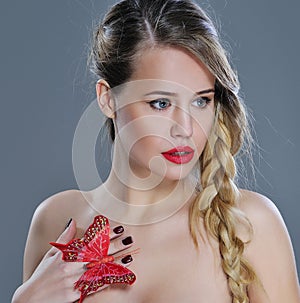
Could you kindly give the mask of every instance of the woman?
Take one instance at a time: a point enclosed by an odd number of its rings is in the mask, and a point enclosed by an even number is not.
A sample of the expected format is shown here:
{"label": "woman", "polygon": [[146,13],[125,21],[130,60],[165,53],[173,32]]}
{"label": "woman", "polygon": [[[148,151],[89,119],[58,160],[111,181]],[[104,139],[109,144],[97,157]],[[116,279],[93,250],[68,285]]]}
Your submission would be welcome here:
{"label": "woman", "polygon": [[[13,302],[75,302],[81,294],[73,289],[74,282],[81,276],[85,269],[81,263],[66,263],[61,260],[61,253],[47,244],[58,238],[58,242],[65,242],[82,236],[85,230],[99,212],[109,217],[111,226],[111,243],[109,254],[124,255],[120,262],[130,267],[137,277],[135,284],[128,286],[113,285],[88,296],[86,302],[300,302],[299,289],[293,252],[287,231],[279,212],[270,200],[254,192],[238,189],[234,182],[236,174],[235,157],[250,139],[245,109],[238,95],[239,87],[237,77],[230,66],[213,24],[200,8],[188,0],[158,0],[154,1],[125,0],[115,5],[107,14],[95,32],[92,54],[93,70],[100,79],[96,84],[97,100],[102,111],[107,117],[107,122],[114,145],[112,169],[108,178],[101,186],[89,192],[71,190],[54,195],[41,204],[34,215],[25,251],[24,284],[16,291]],[[140,247],[140,252],[132,257],[128,251]],[[69,217],[73,218],[68,228],[60,235]],[[126,202],[120,214],[118,201]]]}

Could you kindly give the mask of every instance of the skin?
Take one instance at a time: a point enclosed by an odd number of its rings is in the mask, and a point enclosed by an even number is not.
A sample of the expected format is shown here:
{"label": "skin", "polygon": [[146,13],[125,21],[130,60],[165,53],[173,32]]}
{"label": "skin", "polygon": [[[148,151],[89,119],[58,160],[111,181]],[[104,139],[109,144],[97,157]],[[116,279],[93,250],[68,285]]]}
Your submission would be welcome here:
{"label": "skin", "polygon": [[[61,242],[81,236],[97,214],[91,205],[97,208],[97,202],[106,201],[113,204],[113,196],[127,201],[129,213],[130,205],[137,204],[150,205],[153,201],[164,200],[172,204],[174,196],[168,196],[173,192],[175,187],[185,182],[192,168],[194,159],[190,163],[183,165],[175,165],[162,157],[161,152],[183,143],[194,146],[197,155],[201,154],[206,140],[206,133],[210,131],[214,108],[213,100],[205,109],[209,118],[204,124],[203,116],[191,106],[190,99],[182,99],[167,112],[152,112],[148,105],[137,102],[118,105],[108,96],[109,87],[105,81],[100,81],[96,86],[99,105],[105,115],[113,118],[117,132],[121,132],[131,121],[136,120],[133,137],[126,150],[126,142],[120,138],[115,147],[119,151],[130,151],[114,155],[113,167],[120,167],[124,159],[129,161],[132,172],[127,184],[122,184],[117,173],[112,170],[106,182],[97,189],[87,192],[72,190],[62,192],[50,197],[39,206],[33,218],[27,242],[24,259],[24,284],[16,292],[14,302],[32,302],[74,302],[80,295],[72,290],[72,284],[84,272],[81,265],[61,262],[61,254],[54,248],[50,248],[48,242],[57,240],[70,216],[74,219],[73,223],[60,237]],[[184,196],[187,201],[174,215],[154,224],[136,226],[123,224],[125,231],[120,237],[113,240],[109,252],[117,255],[140,247],[140,252],[134,256],[130,268],[137,276],[136,282],[131,286],[113,285],[86,298],[84,303],[103,302],[157,302],[211,302],[230,303],[231,299],[226,278],[221,267],[217,241],[206,234],[201,220],[201,232],[204,237],[199,239],[199,252],[194,246],[188,229],[188,207],[195,195]],[[299,303],[300,299],[298,281],[292,245],[283,219],[272,201],[262,195],[241,189],[241,195],[237,205],[248,217],[253,226],[254,234],[251,242],[245,246],[245,255],[259,276],[268,296],[257,286],[252,286],[249,290],[250,303],[280,302]],[[194,92],[213,87],[214,78],[202,63],[189,54],[177,48],[149,49],[142,55],[130,80],[154,79],[176,83]],[[158,118],[165,127],[152,129],[158,136],[147,137],[148,123],[141,124],[140,117],[147,118]],[[133,236],[133,243],[128,249],[119,240],[129,235]],[[237,230],[241,239],[248,240],[248,234],[242,228]],[[153,156],[164,169],[160,169],[160,165],[149,165]],[[149,189],[141,191],[140,184],[149,185]],[[112,227],[121,224],[110,220]],[[125,168],[120,174],[126,174]],[[148,183],[142,183],[143,177]],[[159,184],[151,188],[159,180]]]}

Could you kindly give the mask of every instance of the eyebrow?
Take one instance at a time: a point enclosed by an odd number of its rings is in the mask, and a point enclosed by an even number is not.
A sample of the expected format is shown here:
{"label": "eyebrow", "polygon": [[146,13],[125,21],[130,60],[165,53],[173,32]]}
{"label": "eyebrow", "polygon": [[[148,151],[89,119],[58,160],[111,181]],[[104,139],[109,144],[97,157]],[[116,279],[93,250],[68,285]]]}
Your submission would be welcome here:
{"label": "eyebrow", "polygon": [[[165,91],[153,91],[151,92],[150,92],[144,95],[144,96],[153,95],[161,95],[171,96],[175,96],[179,95],[176,93]],[[200,95],[210,93],[214,93],[215,91],[215,90],[211,88],[209,89],[203,90],[195,93],[195,95]]]}

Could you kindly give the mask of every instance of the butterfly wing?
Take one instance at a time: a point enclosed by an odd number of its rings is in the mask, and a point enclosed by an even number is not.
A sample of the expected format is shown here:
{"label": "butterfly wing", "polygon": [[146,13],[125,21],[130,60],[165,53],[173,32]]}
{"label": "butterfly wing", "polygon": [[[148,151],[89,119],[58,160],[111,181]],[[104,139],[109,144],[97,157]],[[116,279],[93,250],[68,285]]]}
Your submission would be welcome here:
{"label": "butterfly wing", "polygon": [[136,279],[135,274],[127,268],[121,265],[110,262],[105,263],[97,264],[90,269],[85,272],[75,284],[75,288],[81,291],[81,297],[79,303],[81,303],[85,297],[91,293],[95,292],[101,287],[106,284],[125,283],[130,285],[134,283]]}
{"label": "butterfly wing", "polygon": [[65,261],[70,262],[74,262],[79,261],[78,256],[81,251],[86,245],[82,239],[75,239],[66,244],[63,244],[54,242],[50,242],[51,245],[57,248],[62,251],[63,254],[62,259]]}
{"label": "butterfly wing", "polygon": [[93,222],[86,231],[82,239],[74,239],[66,244],[51,242],[50,244],[56,247],[62,251],[64,261],[73,262],[90,262],[87,266],[88,269],[85,272],[75,284],[74,287],[80,290],[81,294],[79,303],[81,303],[87,295],[98,290],[102,286],[105,284],[121,283],[132,284],[136,279],[136,277],[132,271],[121,265],[111,262],[114,258],[111,256],[107,256],[110,242],[109,235],[109,222],[107,218],[101,215],[95,217]]}
{"label": "butterfly wing", "polygon": [[62,251],[63,255],[63,260],[70,262],[90,262],[101,261],[101,259],[107,255],[110,241],[109,236],[109,222],[107,218],[101,215],[95,217],[93,223],[89,226],[84,235],[82,239],[74,239],[65,244],[58,243],[54,242],[49,243]]}
{"label": "butterfly wing", "polygon": [[[83,240],[86,244],[86,248],[83,249],[82,253],[85,255],[89,255],[90,257],[89,261],[99,261],[108,254],[108,250],[110,242],[109,235],[109,222],[107,218],[101,215],[95,217],[93,222],[86,231],[84,235]],[[96,258],[92,259],[96,256]]]}

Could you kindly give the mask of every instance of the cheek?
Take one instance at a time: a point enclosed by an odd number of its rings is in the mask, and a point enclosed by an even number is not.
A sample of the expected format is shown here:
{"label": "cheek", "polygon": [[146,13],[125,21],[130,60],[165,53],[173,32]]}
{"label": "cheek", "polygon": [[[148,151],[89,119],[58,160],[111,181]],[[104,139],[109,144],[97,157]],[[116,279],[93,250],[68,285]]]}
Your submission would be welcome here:
{"label": "cheek", "polygon": [[211,113],[204,115],[203,114],[201,118],[197,117],[199,118],[193,120],[193,142],[197,148],[199,155],[201,154],[210,134],[213,127],[214,121],[214,114],[212,111]]}
{"label": "cheek", "polygon": [[197,153],[197,157],[198,159],[201,155],[207,142],[207,137],[205,133],[204,133],[202,129],[196,132],[195,133],[193,137],[193,143],[195,147],[195,149]]}
{"label": "cheek", "polygon": [[193,131],[198,137],[206,139],[208,138],[212,129],[214,121],[214,119],[203,119],[200,121],[196,121],[194,122]]}
{"label": "cheek", "polygon": [[131,146],[130,153],[136,158],[142,158],[151,160],[151,157],[155,157],[154,156],[159,154],[159,146],[161,146],[161,140],[159,137],[155,136],[146,136],[138,140]]}
{"label": "cheek", "polygon": [[169,120],[163,117],[159,117],[151,115],[133,115],[131,111],[130,113],[119,116],[117,124],[117,131],[120,140],[125,147],[126,145],[126,150],[130,151],[134,145],[140,146],[145,145],[145,148],[151,148],[151,144],[154,144],[154,142],[160,142],[163,140],[168,140]]}
{"label": "cheek", "polygon": [[165,159],[161,156],[162,146],[166,143],[160,137],[156,136],[148,136],[144,137],[133,144],[129,156],[130,154],[129,160],[132,168],[136,168],[140,166],[158,174],[162,176],[166,174],[167,166]]}

